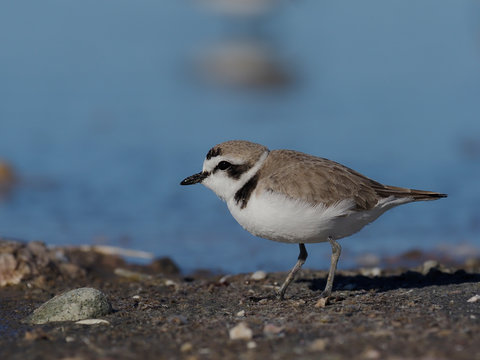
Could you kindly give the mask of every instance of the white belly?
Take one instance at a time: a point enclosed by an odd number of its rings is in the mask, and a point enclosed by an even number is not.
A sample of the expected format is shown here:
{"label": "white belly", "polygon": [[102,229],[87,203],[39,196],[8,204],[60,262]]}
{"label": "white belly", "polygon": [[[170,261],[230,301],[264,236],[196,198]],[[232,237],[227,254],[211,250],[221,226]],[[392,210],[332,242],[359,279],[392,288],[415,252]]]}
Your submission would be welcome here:
{"label": "white belly", "polygon": [[321,204],[314,206],[304,202],[296,201],[279,194],[267,192],[259,196],[253,195],[244,209],[240,209],[233,198],[226,203],[232,215],[242,227],[254,235],[275,241],[293,243],[314,243],[328,241],[328,237],[339,239],[354,234],[366,225],[373,221],[385,211],[395,206],[411,201],[410,199],[396,199],[392,197],[383,200],[373,209],[359,212],[351,210],[354,206],[353,200],[344,200],[328,208]]}

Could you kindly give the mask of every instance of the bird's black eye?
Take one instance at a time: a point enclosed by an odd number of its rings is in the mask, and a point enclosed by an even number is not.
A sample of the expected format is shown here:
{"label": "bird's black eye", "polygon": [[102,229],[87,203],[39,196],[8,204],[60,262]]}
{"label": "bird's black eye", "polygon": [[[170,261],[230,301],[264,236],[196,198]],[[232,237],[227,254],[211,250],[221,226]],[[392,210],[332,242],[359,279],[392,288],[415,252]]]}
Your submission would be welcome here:
{"label": "bird's black eye", "polygon": [[229,168],[231,165],[232,164],[226,161],[221,161],[217,166],[217,168],[221,170],[225,170]]}

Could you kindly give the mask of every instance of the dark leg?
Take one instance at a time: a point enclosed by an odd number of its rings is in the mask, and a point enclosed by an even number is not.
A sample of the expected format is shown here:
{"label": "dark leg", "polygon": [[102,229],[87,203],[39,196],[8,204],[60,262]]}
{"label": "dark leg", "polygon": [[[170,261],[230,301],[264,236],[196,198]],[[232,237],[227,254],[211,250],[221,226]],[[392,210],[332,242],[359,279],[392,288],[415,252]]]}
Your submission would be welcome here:
{"label": "dark leg", "polygon": [[332,248],[331,263],[329,272],[326,285],[324,291],[320,294],[321,298],[327,298],[331,295],[333,284],[335,273],[337,266],[338,261],[341,253],[341,247],[333,238],[329,237],[328,239],[330,243]]}
{"label": "dark leg", "polygon": [[288,286],[293,280],[296,274],[300,269],[305,262],[307,258],[308,254],[306,250],[304,243],[300,243],[299,246],[300,251],[297,262],[288,275],[278,292],[278,295],[279,299],[284,299],[284,295]]}

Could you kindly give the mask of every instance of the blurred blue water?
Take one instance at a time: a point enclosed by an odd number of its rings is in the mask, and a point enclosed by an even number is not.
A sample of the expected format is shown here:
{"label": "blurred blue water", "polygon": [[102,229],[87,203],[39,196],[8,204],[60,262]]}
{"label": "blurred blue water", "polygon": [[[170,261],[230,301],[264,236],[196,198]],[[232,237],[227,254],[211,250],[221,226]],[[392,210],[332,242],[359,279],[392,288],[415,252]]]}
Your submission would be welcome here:
{"label": "blurred blue water", "polygon": [[[441,244],[455,245],[464,242],[480,248],[480,190],[480,4],[475,1],[430,0],[415,3],[372,1],[281,1],[274,14],[261,20],[264,34],[294,78],[290,87],[268,90],[240,90],[206,85],[195,74],[193,63],[197,54],[210,45],[235,37],[243,26],[222,16],[210,14],[193,1],[84,1],[80,2],[46,1],[1,2],[0,12],[0,157],[13,164],[23,180],[9,197],[0,201],[0,236],[42,240],[51,244],[78,244],[99,242],[151,251],[159,255],[169,255],[187,271],[200,267],[227,271],[286,270],[295,262],[297,247],[254,238],[234,222],[223,203],[204,187],[179,187],[179,180],[200,170],[204,155],[212,145],[230,139],[246,139],[264,144],[271,148],[292,148],[339,161],[379,181],[393,185],[446,192],[450,197],[436,202],[414,204],[395,209],[351,238],[342,241],[345,255],[366,252],[393,254],[413,248],[432,249]],[[311,245],[308,266],[327,268],[329,245]]]}

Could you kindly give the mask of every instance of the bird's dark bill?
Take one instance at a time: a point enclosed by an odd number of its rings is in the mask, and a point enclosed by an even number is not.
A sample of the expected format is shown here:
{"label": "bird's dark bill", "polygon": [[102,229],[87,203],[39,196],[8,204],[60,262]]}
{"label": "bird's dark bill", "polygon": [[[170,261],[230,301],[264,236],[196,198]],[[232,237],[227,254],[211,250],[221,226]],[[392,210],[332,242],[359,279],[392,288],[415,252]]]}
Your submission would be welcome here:
{"label": "bird's dark bill", "polygon": [[188,177],[183,180],[180,184],[181,185],[190,185],[202,182],[208,175],[209,174],[205,172],[201,172]]}

